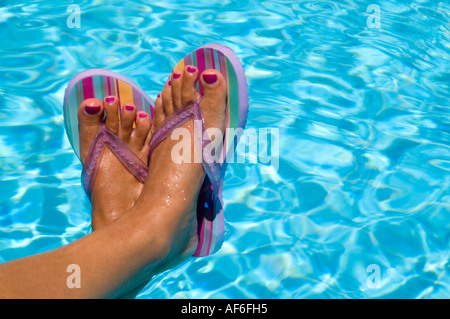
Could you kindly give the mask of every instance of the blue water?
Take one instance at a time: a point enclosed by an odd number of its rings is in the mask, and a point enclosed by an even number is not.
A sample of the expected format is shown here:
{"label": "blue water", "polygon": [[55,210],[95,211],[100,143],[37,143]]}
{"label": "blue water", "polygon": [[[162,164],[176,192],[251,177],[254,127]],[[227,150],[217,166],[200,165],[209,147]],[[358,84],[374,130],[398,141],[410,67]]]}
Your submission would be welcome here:
{"label": "blue water", "polygon": [[[448,1],[423,0],[405,1],[283,1],[207,0],[185,1],[98,1],[0,1],[0,262],[6,261],[58,247],[80,238],[89,232],[90,204],[80,184],[81,166],[70,146],[63,127],[62,102],[65,87],[74,74],[88,68],[106,68],[130,77],[154,99],[178,60],[193,49],[206,43],[217,42],[232,47],[245,65],[251,103],[247,128],[279,128],[279,166],[263,175],[263,163],[231,164],[227,172],[224,195],[228,231],[224,247],[214,256],[191,260],[154,278],[139,294],[137,298],[450,298],[450,123],[449,119],[450,103],[450,5]],[[80,27],[69,28],[67,7],[73,3],[80,5]],[[381,11],[369,9],[374,3]]]}

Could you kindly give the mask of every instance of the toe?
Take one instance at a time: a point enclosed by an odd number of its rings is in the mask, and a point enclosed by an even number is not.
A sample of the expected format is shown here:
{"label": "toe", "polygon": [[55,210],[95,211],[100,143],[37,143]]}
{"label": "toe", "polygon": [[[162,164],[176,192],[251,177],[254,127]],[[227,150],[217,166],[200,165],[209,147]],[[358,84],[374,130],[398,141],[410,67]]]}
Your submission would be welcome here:
{"label": "toe", "polygon": [[101,101],[97,99],[92,98],[90,99],[86,99],[80,106],[78,113],[78,117],[81,125],[97,125],[101,122],[103,113],[103,106]]}
{"label": "toe", "polygon": [[119,100],[117,97],[111,96],[107,96],[103,101],[104,108],[106,111],[106,113],[105,128],[112,132],[116,135],[119,133]]}
{"label": "toe", "polygon": [[225,80],[219,71],[210,69],[211,70],[206,70],[202,73],[201,77],[201,81],[203,90],[203,100],[207,100],[209,104],[219,106],[224,104],[226,100],[227,90],[227,86]]}
{"label": "toe", "polygon": [[198,70],[195,66],[187,65],[184,70],[182,80],[183,82],[181,94],[181,102],[183,106],[190,102],[196,101],[199,97],[199,93],[197,91],[198,74]]}
{"label": "toe", "polygon": [[172,97],[173,105],[174,109],[179,109],[182,105],[181,95],[182,87],[182,73],[177,71],[174,71],[171,76],[171,85]]}
{"label": "toe", "polygon": [[164,114],[167,116],[173,113],[174,109],[172,96],[171,81],[172,80],[168,80],[168,81],[164,87],[161,95]]}
{"label": "toe", "polygon": [[82,163],[86,158],[88,153],[92,142],[94,138],[100,129],[103,118],[104,113],[104,109],[101,101],[97,99],[86,99],[80,106],[78,113],[79,128],[80,142],[80,152]]}
{"label": "toe", "polygon": [[227,85],[225,80],[221,73],[216,70],[211,70],[211,69],[203,72],[201,76],[201,82],[203,90],[203,95],[201,103],[201,108],[205,115],[205,121],[210,122],[210,124],[215,124],[212,126],[223,130],[224,123],[226,102],[227,92]]}
{"label": "toe", "polygon": [[135,118],[136,127],[131,136],[130,141],[130,147],[136,151],[136,152],[140,152],[145,146],[150,131],[151,125],[150,116],[146,112],[142,111],[136,114],[136,120]]}
{"label": "toe", "polygon": [[121,117],[119,134],[119,138],[126,143],[127,142],[128,142],[130,138],[133,131],[136,115],[136,107],[132,104],[127,103],[122,107],[121,112]]}
{"label": "toe", "polygon": [[154,117],[152,128],[152,133],[153,133],[159,128],[161,124],[164,120],[165,119],[165,115],[163,105],[162,98],[161,94],[158,94],[158,95],[155,102]]}

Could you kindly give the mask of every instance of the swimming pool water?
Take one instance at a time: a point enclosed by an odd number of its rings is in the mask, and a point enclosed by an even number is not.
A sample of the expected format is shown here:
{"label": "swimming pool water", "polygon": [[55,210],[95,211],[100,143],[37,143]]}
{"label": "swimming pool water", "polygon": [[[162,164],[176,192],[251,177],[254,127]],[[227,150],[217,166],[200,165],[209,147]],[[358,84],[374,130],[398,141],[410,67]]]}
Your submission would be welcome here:
{"label": "swimming pool water", "polygon": [[[450,6],[448,1],[415,0],[411,1],[305,1],[207,0],[185,1],[98,1],[0,1],[0,262],[6,261],[55,248],[84,236],[89,231],[90,204],[80,184],[81,166],[70,146],[63,128],[62,102],[65,86],[76,73],[89,68],[106,68],[132,78],[154,99],[178,60],[193,49],[206,43],[215,42],[230,46],[243,61],[249,86],[250,106],[247,128],[279,128],[279,166],[269,174],[262,174],[263,163],[230,164],[226,177],[224,196],[228,233],[222,249],[213,256],[191,260],[156,277],[138,294],[137,298],[450,298],[450,193],[450,102]],[[71,3],[80,7],[80,26],[70,28],[68,7]]]}

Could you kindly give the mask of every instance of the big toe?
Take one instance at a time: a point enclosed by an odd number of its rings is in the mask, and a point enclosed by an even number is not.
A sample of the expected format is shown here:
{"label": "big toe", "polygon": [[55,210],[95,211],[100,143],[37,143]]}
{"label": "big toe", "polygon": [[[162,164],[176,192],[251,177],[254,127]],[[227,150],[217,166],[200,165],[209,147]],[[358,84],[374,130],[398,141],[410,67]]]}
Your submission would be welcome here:
{"label": "big toe", "polygon": [[79,130],[80,140],[80,152],[82,163],[86,158],[88,153],[92,142],[94,138],[100,129],[103,118],[104,112],[104,108],[101,100],[96,99],[92,98],[84,101],[81,104],[78,111]]}
{"label": "big toe", "polygon": [[206,125],[216,127],[223,130],[224,124],[227,93],[227,84],[221,73],[216,70],[205,70],[200,76],[203,90],[203,95],[201,105],[202,110],[205,115],[205,122],[215,125]]}

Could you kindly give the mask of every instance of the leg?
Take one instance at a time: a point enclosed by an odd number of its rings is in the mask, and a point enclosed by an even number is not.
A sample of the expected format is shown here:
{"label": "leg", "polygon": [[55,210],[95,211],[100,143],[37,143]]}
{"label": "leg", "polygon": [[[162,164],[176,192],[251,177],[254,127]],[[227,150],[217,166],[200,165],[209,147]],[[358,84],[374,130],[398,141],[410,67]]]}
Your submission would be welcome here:
{"label": "leg", "polygon": [[[128,211],[82,239],[60,248],[44,253],[5,263],[0,266],[0,298],[96,298],[112,296],[131,279],[144,273],[147,278],[192,255],[197,240],[196,231],[196,201],[205,173],[201,163],[175,163],[170,158],[171,150],[176,142],[166,139],[156,149],[152,156],[149,175],[141,194]],[[207,127],[216,127],[223,130],[226,93],[226,83],[218,71],[208,70],[200,77],[204,88],[204,94],[201,106]],[[197,98],[194,85],[198,75],[196,70],[188,66],[182,76],[175,79],[174,89],[166,86],[156,105],[157,118],[162,119],[182,105],[173,97],[180,96],[183,104]],[[66,283],[69,275],[66,267],[71,264],[77,264],[81,270],[81,288],[68,288]],[[188,121],[183,125],[193,133],[193,121]],[[93,109],[91,113],[96,114],[100,111],[101,107]]]}
{"label": "leg", "polygon": [[[161,212],[170,215],[178,214],[169,207],[154,207],[148,208],[143,212],[137,211],[123,215],[120,219],[116,220],[73,243],[51,251],[5,263],[0,265],[0,298],[100,298],[110,296],[145,267],[146,274],[151,277],[160,263],[168,254],[167,238],[158,235],[153,229],[161,229],[162,225],[155,223],[154,215]],[[81,288],[68,288],[66,282],[69,275],[66,268],[72,264],[77,264],[80,268]]]}

